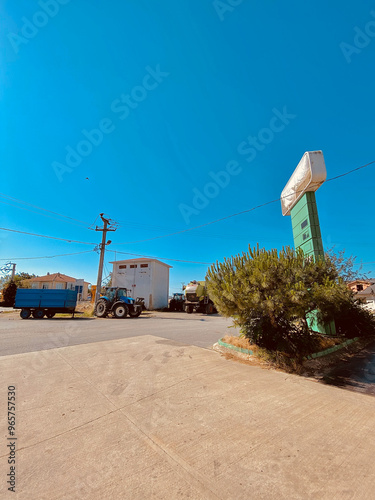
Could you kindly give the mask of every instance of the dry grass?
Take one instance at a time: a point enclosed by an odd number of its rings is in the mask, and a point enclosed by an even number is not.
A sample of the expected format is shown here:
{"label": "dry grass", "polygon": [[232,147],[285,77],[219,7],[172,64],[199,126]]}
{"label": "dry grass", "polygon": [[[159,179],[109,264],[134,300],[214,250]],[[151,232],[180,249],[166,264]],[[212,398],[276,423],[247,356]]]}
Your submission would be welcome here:
{"label": "dry grass", "polygon": [[91,302],[79,302],[77,305],[76,310],[77,312],[81,312],[83,317],[92,317],[94,314],[94,304]]}
{"label": "dry grass", "polygon": [[238,336],[233,336],[227,335],[221,339],[224,343],[230,344],[237,347],[254,351],[254,350],[258,349],[256,345],[250,343],[248,339],[246,337]]}

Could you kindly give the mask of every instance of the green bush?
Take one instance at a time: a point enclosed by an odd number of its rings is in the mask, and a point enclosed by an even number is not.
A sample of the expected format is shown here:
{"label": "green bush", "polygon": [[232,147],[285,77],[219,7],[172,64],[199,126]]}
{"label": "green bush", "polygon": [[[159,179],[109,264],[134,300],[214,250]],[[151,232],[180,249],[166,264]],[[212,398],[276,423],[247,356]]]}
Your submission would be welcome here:
{"label": "green bush", "polygon": [[[306,257],[300,248],[296,251],[287,246],[282,251],[261,249],[257,246],[241,254],[211,266],[207,273],[208,291],[218,310],[224,316],[234,318],[236,324],[252,343],[269,350],[285,352],[296,357],[301,357],[313,351],[318,344],[318,336],[309,328],[308,317],[311,312],[319,310],[318,316],[321,321],[331,321],[347,308],[352,318],[364,317],[353,299],[353,295],[347,288],[332,261],[321,259],[315,260]],[[363,331],[370,332],[371,328],[364,318],[364,322],[369,327]],[[346,328],[342,334],[349,334]]]}

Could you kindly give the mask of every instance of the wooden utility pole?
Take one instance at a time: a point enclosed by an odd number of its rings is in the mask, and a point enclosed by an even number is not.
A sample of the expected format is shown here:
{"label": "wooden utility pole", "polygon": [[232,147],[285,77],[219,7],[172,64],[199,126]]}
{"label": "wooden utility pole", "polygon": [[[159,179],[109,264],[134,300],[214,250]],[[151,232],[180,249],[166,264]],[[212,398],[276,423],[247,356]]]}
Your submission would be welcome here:
{"label": "wooden utility pole", "polygon": [[102,241],[99,247],[100,249],[100,256],[99,267],[98,271],[97,284],[95,300],[95,306],[100,296],[102,280],[103,266],[104,262],[105,248],[106,245],[111,243],[109,240],[106,244],[106,236],[107,232],[117,230],[113,228],[108,228],[109,223],[110,224],[109,220],[103,217],[104,214],[99,214],[103,222],[103,227],[101,228],[96,227],[95,231],[102,231]]}

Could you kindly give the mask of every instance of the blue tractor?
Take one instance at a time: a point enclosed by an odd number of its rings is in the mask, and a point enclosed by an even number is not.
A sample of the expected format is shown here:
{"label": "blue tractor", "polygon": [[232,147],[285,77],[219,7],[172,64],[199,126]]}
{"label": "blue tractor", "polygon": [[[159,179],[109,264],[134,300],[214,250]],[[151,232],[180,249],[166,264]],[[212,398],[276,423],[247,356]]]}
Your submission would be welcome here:
{"label": "blue tractor", "polygon": [[134,299],[128,296],[127,288],[111,287],[107,287],[106,289],[105,295],[100,297],[95,307],[95,315],[100,318],[106,317],[110,314],[117,318],[125,318],[129,315],[130,318],[134,318],[139,317],[143,309],[144,305],[143,299],[141,298]]}

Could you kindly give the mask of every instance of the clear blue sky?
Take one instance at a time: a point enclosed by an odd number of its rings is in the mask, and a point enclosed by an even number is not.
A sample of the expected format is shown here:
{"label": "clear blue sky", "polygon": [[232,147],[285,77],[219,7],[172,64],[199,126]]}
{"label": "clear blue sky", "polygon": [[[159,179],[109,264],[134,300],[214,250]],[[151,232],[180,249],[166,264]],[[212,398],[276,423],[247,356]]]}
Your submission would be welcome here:
{"label": "clear blue sky", "polygon": [[[102,235],[87,228],[102,211],[121,225],[111,236],[110,249],[137,254],[209,263],[246,250],[248,244],[280,249],[284,245],[293,245],[290,217],[282,217],[279,202],[240,216],[182,234],[144,242],[125,244],[197,226],[278,198],[305,150],[323,150],[329,178],[375,160],[374,140],[375,4],[371,2],[276,1],[134,0],[104,2],[88,0],[2,1],[1,6],[1,123],[0,148],[1,170],[0,193],[82,221],[64,219],[28,206],[26,210],[0,202],[0,227],[87,242],[99,242]],[[375,165],[322,186],[316,194],[325,249],[334,245],[365,262],[374,262]],[[39,274],[60,272],[95,283],[99,257],[96,253],[37,260],[17,260],[21,257],[34,257],[93,250],[94,246],[47,239],[0,231],[0,258],[16,261],[18,270]],[[172,291],[178,291],[181,282],[203,278],[208,265],[165,261],[172,265],[170,281]],[[115,255],[106,254],[106,271]],[[375,264],[365,264],[365,270],[375,270]],[[198,192],[208,195],[204,200],[196,196]]]}

